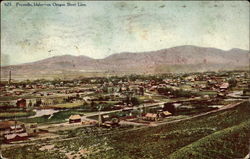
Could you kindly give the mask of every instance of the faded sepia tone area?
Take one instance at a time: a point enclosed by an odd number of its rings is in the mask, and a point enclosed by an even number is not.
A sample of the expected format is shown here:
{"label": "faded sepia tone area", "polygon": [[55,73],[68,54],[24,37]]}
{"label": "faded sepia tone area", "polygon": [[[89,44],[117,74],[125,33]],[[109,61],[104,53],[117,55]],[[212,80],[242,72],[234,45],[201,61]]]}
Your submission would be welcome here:
{"label": "faded sepia tone area", "polygon": [[161,159],[165,158],[178,159],[186,158],[199,159],[249,158],[250,134],[250,96],[249,19],[249,3],[245,1],[109,1],[3,1],[1,5],[1,48],[0,109],[0,158],[17,159],[49,158],[58,159],[114,159],[118,158],[127,159],[147,158]]}

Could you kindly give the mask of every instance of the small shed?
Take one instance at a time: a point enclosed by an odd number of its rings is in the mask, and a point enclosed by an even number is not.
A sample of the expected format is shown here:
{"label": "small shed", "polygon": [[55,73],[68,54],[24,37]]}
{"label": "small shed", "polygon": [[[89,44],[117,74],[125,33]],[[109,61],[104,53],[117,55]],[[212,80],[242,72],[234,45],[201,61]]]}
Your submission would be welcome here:
{"label": "small shed", "polygon": [[6,134],[13,132],[21,132],[25,131],[25,126],[22,122],[16,121],[0,121],[0,136],[4,136]]}
{"label": "small shed", "polygon": [[222,83],[220,87],[220,90],[223,91],[227,90],[229,87],[229,83]]}
{"label": "small shed", "polygon": [[16,133],[4,135],[4,141],[8,143],[15,141],[27,140],[28,139],[28,135],[25,131],[25,133]]}
{"label": "small shed", "polygon": [[79,115],[71,115],[69,118],[69,123],[77,123],[81,122],[81,116]]}
{"label": "small shed", "polygon": [[147,113],[144,118],[144,119],[152,121],[154,121],[158,120],[159,117],[158,114],[154,113]]}
{"label": "small shed", "polygon": [[173,114],[168,111],[163,111],[161,114],[162,117],[167,117],[172,115]]}

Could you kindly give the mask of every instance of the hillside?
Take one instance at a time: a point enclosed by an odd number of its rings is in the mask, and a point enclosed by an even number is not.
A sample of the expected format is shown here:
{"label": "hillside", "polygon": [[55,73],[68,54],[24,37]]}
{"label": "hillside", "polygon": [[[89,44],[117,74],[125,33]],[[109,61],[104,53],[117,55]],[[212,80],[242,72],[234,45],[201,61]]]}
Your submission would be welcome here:
{"label": "hillside", "polygon": [[189,156],[189,158],[241,158],[245,156],[248,152],[248,143],[250,127],[249,126],[249,118],[247,117],[250,111],[249,102],[246,102],[238,106],[228,110],[222,111],[212,114],[177,123],[172,123],[156,127],[149,128],[137,131],[115,135],[112,138],[111,146],[115,149],[107,153],[110,155],[119,156],[118,154],[122,154],[128,158],[175,158],[177,159]]}
{"label": "hillside", "polygon": [[122,73],[155,73],[178,72],[203,71],[208,71],[229,70],[245,68],[248,66],[249,52],[245,50],[237,49],[233,49],[225,51],[219,49],[190,46],[180,46],[156,51],[137,53],[131,53],[127,52],[116,54],[114,54],[103,59],[94,59],[84,56],[75,56],[69,55],[57,56],[35,62],[17,65],[7,66],[2,67],[2,77],[7,77],[9,69],[12,69],[12,73],[14,76],[52,74],[57,74],[73,72],[76,73],[97,72]]}
{"label": "hillside", "polygon": [[234,49],[227,51],[225,51],[213,48],[207,48],[191,46],[181,46],[177,47],[156,51],[140,53],[125,53],[115,54],[108,57],[102,60],[102,65],[107,66],[104,68],[117,71],[134,72],[142,73],[175,72],[201,71],[214,70],[220,70],[233,69],[244,66],[243,67],[248,65],[248,51],[238,49]]}

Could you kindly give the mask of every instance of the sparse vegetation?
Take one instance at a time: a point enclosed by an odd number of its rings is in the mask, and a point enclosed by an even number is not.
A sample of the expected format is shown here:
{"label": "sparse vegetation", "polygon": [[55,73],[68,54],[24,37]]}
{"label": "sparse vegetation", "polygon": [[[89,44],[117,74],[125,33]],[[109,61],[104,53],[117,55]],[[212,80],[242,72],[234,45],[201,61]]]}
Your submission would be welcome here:
{"label": "sparse vegetation", "polygon": [[[86,154],[90,159],[105,158],[141,158],[183,158],[183,156],[190,155],[195,158],[223,158],[244,157],[248,151],[248,141],[246,140],[249,136],[250,127],[249,126],[249,115],[250,111],[249,102],[244,103],[231,109],[222,111],[204,116],[176,123],[172,123],[151,128],[145,128],[137,130],[119,131],[113,134],[97,136],[92,133],[86,136],[86,134],[78,133],[83,131],[82,129],[78,129],[76,135],[74,132],[73,136],[77,136],[80,138],[59,142],[55,142],[55,150],[61,150],[59,151],[40,151],[36,145],[32,147],[28,146],[18,150],[16,154],[11,153],[13,149],[7,150],[3,152],[4,156],[11,158],[25,154],[29,152],[31,156],[37,155],[38,158],[44,156],[48,157],[52,156],[55,158],[64,158],[61,151],[63,150],[77,154],[80,149],[86,149],[93,153]],[[208,150],[212,150],[213,147],[213,152]],[[29,148],[32,151],[28,151]]]}

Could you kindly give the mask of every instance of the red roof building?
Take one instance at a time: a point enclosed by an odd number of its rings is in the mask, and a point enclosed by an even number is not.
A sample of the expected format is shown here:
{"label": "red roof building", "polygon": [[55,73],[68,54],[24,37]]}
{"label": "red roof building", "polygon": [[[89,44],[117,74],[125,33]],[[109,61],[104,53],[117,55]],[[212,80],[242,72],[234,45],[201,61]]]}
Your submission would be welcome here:
{"label": "red roof building", "polygon": [[26,100],[22,98],[21,98],[17,100],[16,105],[17,107],[26,108]]}

